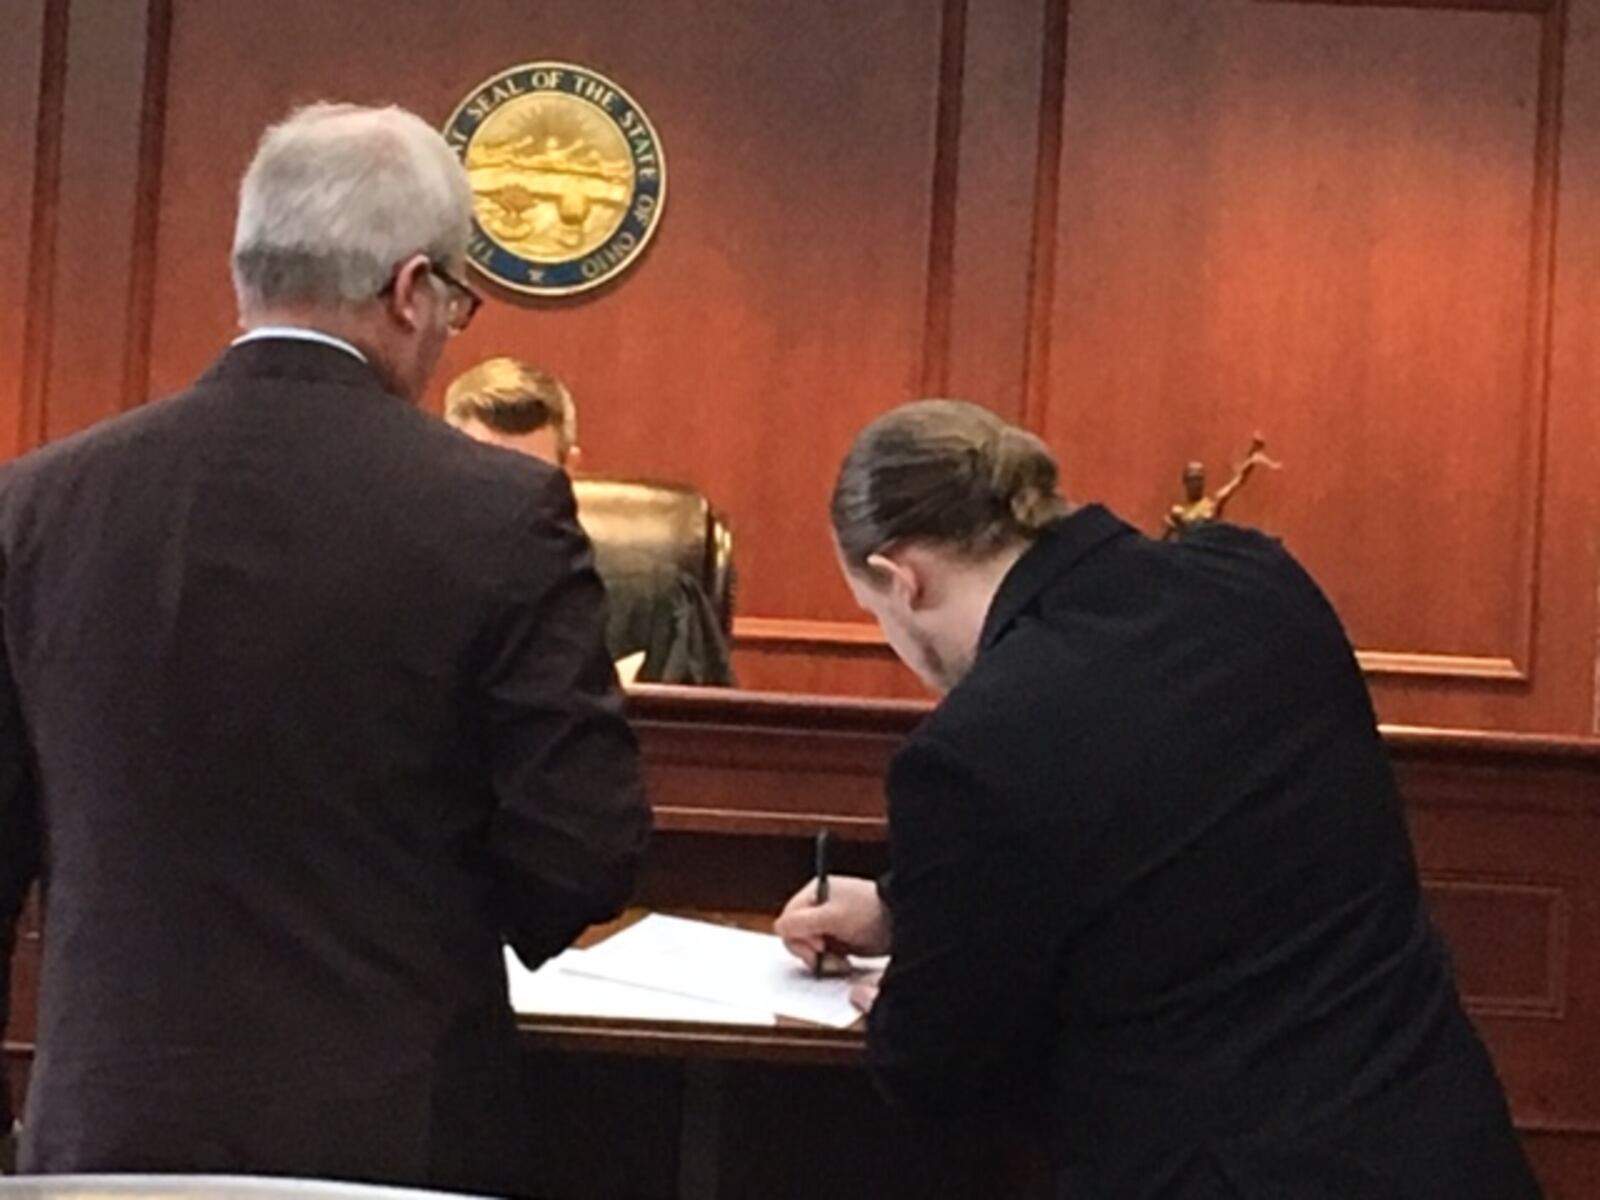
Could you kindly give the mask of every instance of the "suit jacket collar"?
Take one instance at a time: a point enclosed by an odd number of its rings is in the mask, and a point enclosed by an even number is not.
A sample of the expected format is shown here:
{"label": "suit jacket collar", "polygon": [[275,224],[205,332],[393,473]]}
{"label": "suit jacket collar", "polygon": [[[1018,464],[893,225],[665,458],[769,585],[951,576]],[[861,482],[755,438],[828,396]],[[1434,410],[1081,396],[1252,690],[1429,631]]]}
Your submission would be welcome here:
{"label": "suit jacket collar", "polygon": [[1042,591],[1096,550],[1115,538],[1137,534],[1136,530],[1101,505],[1081,507],[1043,532],[1005,576],[988,611],[979,640],[979,652],[991,648]]}
{"label": "suit jacket collar", "polygon": [[201,377],[200,382],[262,379],[342,384],[371,391],[388,392],[371,365],[336,347],[308,340],[283,338],[263,338],[232,345],[219,356]]}

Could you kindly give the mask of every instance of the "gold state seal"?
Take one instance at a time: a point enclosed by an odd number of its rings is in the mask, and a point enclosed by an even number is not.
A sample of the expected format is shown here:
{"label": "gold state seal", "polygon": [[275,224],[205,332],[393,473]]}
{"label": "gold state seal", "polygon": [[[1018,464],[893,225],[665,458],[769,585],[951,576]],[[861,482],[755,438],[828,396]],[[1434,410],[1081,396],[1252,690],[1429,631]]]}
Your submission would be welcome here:
{"label": "gold state seal", "polygon": [[444,127],[447,139],[466,165],[474,198],[474,227],[469,256],[481,271],[509,288],[541,295],[569,294],[598,286],[634,264],[659,223],[665,196],[665,166],[660,141],[646,114],[620,86],[594,71],[568,63],[538,62],[510,68],[479,85],[460,105]]}

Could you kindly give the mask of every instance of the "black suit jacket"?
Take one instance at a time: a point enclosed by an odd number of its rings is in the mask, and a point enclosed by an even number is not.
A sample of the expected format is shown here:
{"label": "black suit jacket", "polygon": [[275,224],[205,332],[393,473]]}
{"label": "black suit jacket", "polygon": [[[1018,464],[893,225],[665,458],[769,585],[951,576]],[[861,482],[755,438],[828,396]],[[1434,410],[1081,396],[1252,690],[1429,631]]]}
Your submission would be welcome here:
{"label": "black suit jacket", "polygon": [[730,649],[711,602],[700,582],[682,570],[671,568],[608,570],[602,554],[598,561],[608,598],[607,647],[614,660],[642,650],[645,654],[636,681],[685,685],[734,686]]}
{"label": "black suit jacket", "polygon": [[8,943],[24,888],[42,868],[45,925],[40,1028],[22,1150],[24,1171],[254,1171],[517,1191],[522,1110],[500,948],[505,938],[533,965],[624,905],[649,826],[636,753],[602,639],[603,595],[564,474],[526,457],[479,445],[385,392],[367,366],[336,347],[276,339],[232,347],[191,390],[26,457],[0,471],[0,918]]}
{"label": "black suit jacket", "polygon": [[987,617],[975,666],[896,756],[889,778],[893,957],[868,1025],[871,1062],[892,1099],[942,1115],[998,1114],[1019,1106],[1041,1114],[1052,1129],[1063,1196],[1197,1200],[1215,1197],[1506,1200],[1535,1195],[1490,1064],[1459,1003],[1445,952],[1424,911],[1404,818],[1363,680],[1337,618],[1315,585],[1275,541],[1221,524],[1166,545],[1146,539],[1101,508],[1086,508],[1047,532],[1008,573]]}

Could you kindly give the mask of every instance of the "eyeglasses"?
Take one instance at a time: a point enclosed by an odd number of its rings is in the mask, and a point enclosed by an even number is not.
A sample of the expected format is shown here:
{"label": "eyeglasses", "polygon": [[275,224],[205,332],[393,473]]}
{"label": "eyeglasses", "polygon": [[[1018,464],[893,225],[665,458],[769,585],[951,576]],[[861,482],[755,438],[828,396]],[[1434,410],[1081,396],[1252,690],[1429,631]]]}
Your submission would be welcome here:
{"label": "eyeglasses", "polygon": [[[483,297],[467,284],[438,263],[428,258],[425,262],[426,270],[446,286],[446,324],[451,334],[458,334],[466,329],[484,301]],[[397,278],[397,271],[379,292],[380,296],[393,293]]]}
{"label": "eyeglasses", "polygon": [[484,301],[483,297],[467,284],[439,264],[429,260],[427,270],[447,286],[447,324],[452,334],[463,332],[468,326]]}

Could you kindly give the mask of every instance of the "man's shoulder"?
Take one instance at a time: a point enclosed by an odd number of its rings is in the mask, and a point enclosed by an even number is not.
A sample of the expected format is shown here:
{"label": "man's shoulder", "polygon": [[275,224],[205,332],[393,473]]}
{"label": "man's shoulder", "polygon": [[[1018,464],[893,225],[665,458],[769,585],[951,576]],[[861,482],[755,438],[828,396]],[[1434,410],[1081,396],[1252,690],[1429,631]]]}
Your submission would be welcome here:
{"label": "man's shoulder", "polygon": [[1293,578],[1298,582],[1303,569],[1280,538],[1251,527],[1216,521],[1195,526],[1175,541],[1160,544],[1178,562],[1187,565],[1202,564],[1214,569],[1229,569],[1248,574],[1261,580],[1275,579],[1281,581]]}
{"label": "man's shoulder", "polygon": [[411,407],[391,424],[392,436],[381,471],[392,494],[405,494],[407,504],[417,508],[419,522],[427,524],[434,544],[452,546],[451,554],[471,558],[479,556],[508,565],[512,582],[546,571],[554,559],[564,560],[584,549],[573,490],[564,470],[520,452],[478,442],[431,414]]}
{"label": "man's shoulder", "polygon": [[1104,683],[1097,675],[1097,652],[1103,644],[1092,625],[1079,629],[1048,604],[1024,613],[978,655],[970,670],[945,698],[934,715],[966,725],[999,721],[1011,726],[1032,719],[1048,721],[1081,694]]}
{"label": "man's shoulder", "polygon": [[419,519],[449,522],[451,513],[474,525],[508,524],[539,511],[566,514],[572,507],[570,487],[556,468],[523,455],[474,442],[433,415],[375,388],[357,388],[335,381],[218,378],[207,374],[186,389],[40,447],[0,467],[0,511],[74,493],[73,480],[97,480],[109,488],[126,482],[129,470],[144,475],[169,460],[176,468],[199,452],[221,470],[234,459],[257,459],[266,443],[297,460],[302,479],[329,473],[364,482],[374,502],[407,503]]}
{"label": "man's shoulder", "polygon": [[[280,411],[282,419],[304,433],[292,435],[291,441],[321,443],[326,453],[337,454],[359,473],[369,470],[376,483],[389,481],[424,498],[438,513],[459,510],[501,520],[560,489],[555,468],[526,456],[476,442],[423,408],[385,390],[364,367],[354,371],[338,352],[293,345],[286,350],[259,343],[253,347],[236,347],[194,385],[188,394],[198,406],[249,407]],[[241,357],[255,371],[241,370],[234,363]],[[248,359],[239,350],[253,351]]]}
{"label": "man's shoulder", "polygon": [[516,451],[475,441],[431,414],[412,409],[409,432],[431,468],[461,488],[463,501],[480,509],[525,511],[554,505],[564,507],[571,505],[571,485],[563,471],[544,461]]}
{"label": "man's shoulder", "polygon": [[952,689],[907,740],[905,753],[958,764],[976,780],[1010,786],[1037,775],[1040,763],[1063,763],[1073,743],[1093,727],[1090,711],[1097,686],[1093,663],[1074,655],[1052,631],[1033,620],[1023,620],[983,654],[957,686]]}
{"label": "man's shoulder", "polygon": [[138,447],[171,420],[185,393],[159,399],[38,447],[0,466],[0,491],[15,494],[47,482],[64,472],[70,472],[107,455]]}

